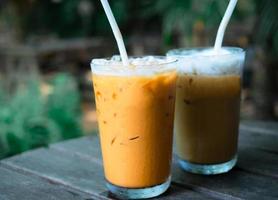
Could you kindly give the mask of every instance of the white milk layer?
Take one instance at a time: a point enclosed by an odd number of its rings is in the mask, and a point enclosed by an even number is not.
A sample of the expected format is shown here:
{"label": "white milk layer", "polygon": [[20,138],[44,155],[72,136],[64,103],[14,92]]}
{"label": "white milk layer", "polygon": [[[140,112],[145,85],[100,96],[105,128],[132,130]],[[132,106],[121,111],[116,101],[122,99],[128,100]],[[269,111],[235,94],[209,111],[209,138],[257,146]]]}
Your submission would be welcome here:
{"label": "white milk layer", "polygon": [[237,74],[241,74],[242,70],[242,66],[244,61],[245,55],[244,51],[238,48],[230,48],[226,47],[217,52],[212,49],[214,48],[200,49],[195,49],[189,50],[185,49],[175,50],[168,52],[167,57],[173,57],[178,59],[178,72],[186,74],[207,75],[222,75]]}
{"label": "white milk layer", "polygon": [[155,56],[133,57],[129,58],[129,66],[123,66],[121,59],[121,57],[117,55],[110,58],[102,59],[93,59],[91,63],[91,69],[94,74],[106,75],[115,76],[132,76],[137,75],[144,76],[148,76],[161,73],[163,72],[172,71],[176,69],[176,61],[177,59],[169,57],[161,56]]}

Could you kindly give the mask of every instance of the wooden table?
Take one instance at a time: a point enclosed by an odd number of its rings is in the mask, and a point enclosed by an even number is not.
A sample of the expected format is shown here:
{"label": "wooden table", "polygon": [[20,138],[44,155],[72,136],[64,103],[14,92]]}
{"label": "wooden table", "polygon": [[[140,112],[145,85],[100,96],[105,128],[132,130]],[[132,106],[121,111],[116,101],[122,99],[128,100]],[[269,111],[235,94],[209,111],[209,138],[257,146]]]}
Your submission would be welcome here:
{"label": "wooden table", "polygon": [[[86,200],[95,199],[113,199],[107,191],[105,187],[99,141],[96,136],[92,136],[67,141],[51,145],[47,148],[42,148],[27,152],[17,156],[0,161],[0,200],[64,200],[82,199]],[[278,123],[250,122],[242,122],[240,127],[239,150],[239,159],[237,165],[233,170],[226,174],[211,176],[206,176],[196,175],[184,172],[178,167],[175,157],[173,160],[172,175],[172,183],[170,189],[158,199],[246,199],[278,199]]]}

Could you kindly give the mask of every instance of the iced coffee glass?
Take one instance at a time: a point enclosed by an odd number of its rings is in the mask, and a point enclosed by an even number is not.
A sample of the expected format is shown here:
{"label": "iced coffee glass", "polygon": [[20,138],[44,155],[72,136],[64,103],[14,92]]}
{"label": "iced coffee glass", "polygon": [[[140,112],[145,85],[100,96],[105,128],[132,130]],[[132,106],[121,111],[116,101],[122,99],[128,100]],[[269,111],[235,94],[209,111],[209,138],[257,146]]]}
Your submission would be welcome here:
{"label": "iced coffee glass", "polygon": [[237,160],[237,147],[238,139],[241,81],[242,68],[245,56],[245,52],[241,48],[225,47],[216,55],[212,48],[180,49],[172,50],[167,53],[167,56],[177,58],[178,60],[178,74],[176,96],[175,117],[174,130],[176,141],[176,149],[180,166],[185,170],[193,173],[204,174],[217,174],[229,171],[235,164]]}
{"label": "iced coffee glass", "polygon": [[124,67],[121,61],[116,57],[109,59],[93,59],[91,65],[99,129],[105,176],[107,188],[117,197],[131,199],[156,197],[168,189],[170,182],[170,172],[172,153],[172,144],[174,113],[176,78],[176,59],[156,56],[144,56],[146,57],[129,58],[130,66]]}

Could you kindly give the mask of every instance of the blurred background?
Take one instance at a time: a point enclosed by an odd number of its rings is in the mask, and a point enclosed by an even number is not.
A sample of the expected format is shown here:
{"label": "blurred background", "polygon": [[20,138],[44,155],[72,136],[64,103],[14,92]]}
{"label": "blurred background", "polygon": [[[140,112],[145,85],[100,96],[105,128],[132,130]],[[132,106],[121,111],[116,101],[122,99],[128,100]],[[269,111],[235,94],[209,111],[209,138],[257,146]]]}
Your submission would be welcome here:
{"label": "blurred background", "polygon": [[[54,142],[94,133],[97,128],[94,101],[89,63],[92,58],[101,57],[108,57],[118,53],[117,47],[104,12],[99,0],[0,0],[0,128],[0,159],[34,148],[47,145]],[[158,54],[164,54],[171,48],[206,46],[213,46],[218,26],[228,4],[228,0],[142,0],[138,1],[122,0],[110,0],[111,6],[122,32],[129,55]],[[224,45],[243,47],[247,52],[244,74],[241,117],[243,119],[277,120],[278,112],[278,1],[270,0],[240,0],[225,34]]]}

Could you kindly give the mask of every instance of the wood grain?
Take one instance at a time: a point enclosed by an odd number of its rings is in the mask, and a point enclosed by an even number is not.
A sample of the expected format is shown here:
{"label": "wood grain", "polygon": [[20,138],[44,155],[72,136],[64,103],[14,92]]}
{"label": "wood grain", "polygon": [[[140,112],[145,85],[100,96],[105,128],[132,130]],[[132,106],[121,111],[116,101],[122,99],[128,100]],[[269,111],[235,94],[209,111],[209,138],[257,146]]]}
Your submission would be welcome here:
{"label": "wood grain", "polygon": [[[97,161],[90,156],[101,152],[95,148],[99,149],[98,140],[93,143],[94,140],[86,138],[80,138],[82,139],[68,141],[61,144],[62,148],[56,145],[51,146],[50,149],[41,149],[23,154],[4,161],[3,160],[3,165],[10,168],[21,171],[28,174],[33,174],[62,185],[90,194],[94,195],[94,197],[101,197],[109,199],[114,199],[113,198],[106,189],[102,170],[101,159],[99,156]],[[179,200],[184,199],[184,194],[189,199],[215,199],[207,195],[196,192],[188,188],[172,185],[169,191],[168,191],[158,199],[168,199]],[[83,155],[84,150],[89,153]],[[85,150],[89,146],[88,151]],[[94,148],[89,147],[94,146]],[[91,145],[95,143],[95,145]]]}
{"label": "wood grain", "polygon": [[175,159],[174,158],[173,168],[172,170],[173,182],[192,188],[192,189],[201,193],[205,193],[218,198],[223,199],[229,198],[230,199],[273,199],[278,198],[278,184],[277,179],[271,177],[263,176],[258,175],[246,172],[239,169],[237,167],[225,174],[211,176],[207,176],[192,174],[182,171],[179,167]]}
{"label": "wood grain", "polygon": [[[1,161],[0,168],[0,200],[5,199],[9,200],[18,199],[21,195],[26,193],[26,197],[20,199],[53,199],[110,199],[114,199],[105,187],[100,146],[98,136],[93,136],[80,138],[66,141],[52,145],[48,148],[43,148],[32,151]],[[154,199],[171,199],[175,200],[190,199],[278,199],[278,134],[276,134],[278,129],[278,124],[274,123],[248,122],[242,122],[240,129],[238,158],[238,162],[235,168],[228,173],[220,175],[210,176],[205,176],[192,174],[182,171],[178,166],[176,157],[174,155],[172,170],[172,183],[170,188],[165,194]]]}
{"label": "wood grain", "polygon": [[42,148],[37,150],[28,152],[18,156],[13,157],[7,160],[2,161],[2,165],[3,165],[15,170],[24,172],[28,174],[34,174],[47,180],[90,194],[97,196],[99,192],[100,193],[105,191],[104,179],[102,169],[98,164],[89,160],[86,160],[74,155],[57,151],[52,149],[46,149]]}
{"label": "wood grain", "polygon": [[[200,193],[222,199],[228,198],[237,199],[261,198],[265,196],[271,198],[278,197],[278,195],[275,189],[278,189],[277,180],[274,178],[277,177],[278,156],[257,149],[247,145],[247,148],[242,144],[239,149],[239,160],[236,168],[229,173],[216,176],[199,176],[181,171],[175,161],[173,163],[173,182],[184,187],[189,187],[193,190],[195,190]],[[79,140],[65,142],[58,147],[53,145],[53,148],[63,151],[70,151],[74,154],[84,157],[90,157],[90,155],[96,155],[100,156],[99,140],[97,136],[93,137],[83,138],[80,142]],[[90,148],[87,152],[85,148],[81,148],[83,144],[92,145],[99,148]],[[101,162],[101,156],[96,158]],[[265,186],[270,183],[270,186]],[[72,145],[73,141],[75,145]],[[194,180],[199,180],[195,182]],[[250,182],[250,184],[246,183]]]}
{"label": "wood grain", "polygon": [[0,166],[0,200],[31,200],[35,199],[46,200],[59,200],[63,199],[70,200],[77,200],[90,198],[90,195],[73,190],[62,185],[57,184],[40,179],[35,177],[31,177]]}

